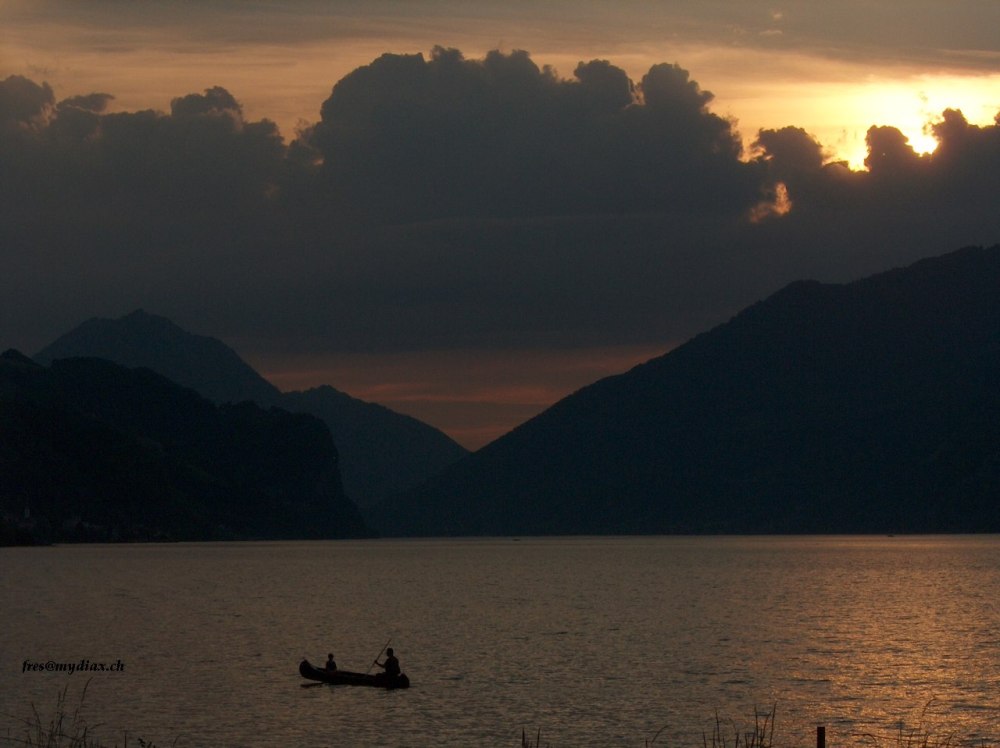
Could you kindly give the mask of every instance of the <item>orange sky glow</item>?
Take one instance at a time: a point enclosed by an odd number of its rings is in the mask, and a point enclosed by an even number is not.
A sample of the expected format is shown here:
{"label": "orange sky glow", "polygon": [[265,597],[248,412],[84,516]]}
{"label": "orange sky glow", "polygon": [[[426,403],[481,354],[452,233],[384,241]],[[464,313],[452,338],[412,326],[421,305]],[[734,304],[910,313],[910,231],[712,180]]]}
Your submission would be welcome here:
{"label": "orange sky glow", "polygon": [[[429,54],[436,44],[460,49],[467,58],[479,58],[491,50],[527,50],[535,63],[569,79],[579,62],[606,58],[638,82],[654,63],[676,63],[715,98],[708,108],[734,122],[750,158],[758,130],[798,126],[822,143],[827,159],[864,170],[866,131],[873,125],[899,127],[919,154],[932,151],[936,144],[927,127],[946,109],[960,109],[971,125],[993,125],[1000,109],[1000,51],[995,43],[997,7],[981,3],[889,0],[885,3],[759,2],[708,4],[691,0],[663,3],[626,0],[616,3],[554,1],[547,3],[442,0],[438,2],[362,0],[183,3],[0,0],[0,78],[16,74],[51,85],[57,99],[97,92],[112,93],[111,111],[169,110],[171,99],[222,85],[241,103],[246,120],[271,119],[287,141],[320,118],[320,107],[338,80],[386,52]],[[280,390],[298,389],[325,384],[427,421],[469,448],[479,447],[578,388],[662,354],[682,340],[653,345],[556,350],[481,351],[482,346],[432,352],[338,353],[294,356],[263,353],[227,341]]]}
{"label": "orange sky glow", "polygon": [[248,362],[282,391],[302,390],[330,383],[360,399],[378,403],[436,426],[467,448],[479,448],[537,414],[556,401],[601,378],[621,373],[674,347],[665,343],[662,347],[638,346],[578,350],[448,351],[429,356],[422,352],[404,352],[392,354],[340,354],[292,357],[247,356]]}

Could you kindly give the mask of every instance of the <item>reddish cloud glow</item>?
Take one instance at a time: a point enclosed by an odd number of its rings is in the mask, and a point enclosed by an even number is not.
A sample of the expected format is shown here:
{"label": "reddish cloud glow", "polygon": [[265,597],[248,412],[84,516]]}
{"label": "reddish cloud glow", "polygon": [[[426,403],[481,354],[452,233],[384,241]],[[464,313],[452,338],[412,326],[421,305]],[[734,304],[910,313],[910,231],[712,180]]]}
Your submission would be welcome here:
{"label": "reddish cloud glow", "polygon": [[282,391],[300,390],[327,384],[363,400],[376,402],[434,425],[471,450],[497,438],[572,392],[601,378],[620,373],[668,351],[673,345],[665,343],[662,347],[630,346],[575,350],[456,351],[379,354],[335,354],[282,357],[247,355],[247,360]]}

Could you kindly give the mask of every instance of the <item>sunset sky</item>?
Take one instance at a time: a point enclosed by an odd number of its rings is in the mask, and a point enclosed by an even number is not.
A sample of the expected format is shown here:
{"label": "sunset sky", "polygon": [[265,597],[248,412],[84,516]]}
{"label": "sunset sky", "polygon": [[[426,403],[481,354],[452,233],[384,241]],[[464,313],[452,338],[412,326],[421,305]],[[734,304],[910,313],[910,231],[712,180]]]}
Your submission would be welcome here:
{"label": "sunset sky", "polygon": [[[138,308],[169,317],[189,331],[220,337],[283,390],[325,384],[427,420],[469,447],[478,447],[581,386],[662,353],[797,278],[843,281],[970,244],[1000,243],[1000,1],[976,0],[594,2],[359,1],[69,2],[0,0],[0,313],[0,345],[33,353],[89,316],[118,317]],[[875,148],[868,165],[866,136],[873,125]]]}

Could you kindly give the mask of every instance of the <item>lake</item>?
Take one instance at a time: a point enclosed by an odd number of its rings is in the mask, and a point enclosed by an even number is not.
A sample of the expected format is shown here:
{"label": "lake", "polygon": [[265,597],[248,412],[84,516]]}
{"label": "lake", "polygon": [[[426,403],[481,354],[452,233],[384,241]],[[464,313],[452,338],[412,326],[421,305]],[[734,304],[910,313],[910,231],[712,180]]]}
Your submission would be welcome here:
{"label": "lake", "polygon": [[[103,545],[0,549],[0,715],[0,736],[19,736],[16,719],[30,716],[32,703],[46,719],[66,685],[73,710],[89,680],[81,712],[106,740],[153,741],[159,746],[520,746],[522,729],[554,747],[646,745],[699,746],[720,720],[731,744],[733,728],[751,729],[755,710],[776,707],[774,741],[777,746],[814,746],[816,725],[825,725],[828,745],[871,744],[867,732],[890,744],[900,728],[1000,743],[1000,536],[898,537],[683,537],[446,539],[259,543]],[[332,651],[341,667],[364,672],[389,638],[413,687],[406,691],[304,685],[296,669],[303,656],[320,665]],[[121,672],[35,672],[29,663],[124,663]]]}

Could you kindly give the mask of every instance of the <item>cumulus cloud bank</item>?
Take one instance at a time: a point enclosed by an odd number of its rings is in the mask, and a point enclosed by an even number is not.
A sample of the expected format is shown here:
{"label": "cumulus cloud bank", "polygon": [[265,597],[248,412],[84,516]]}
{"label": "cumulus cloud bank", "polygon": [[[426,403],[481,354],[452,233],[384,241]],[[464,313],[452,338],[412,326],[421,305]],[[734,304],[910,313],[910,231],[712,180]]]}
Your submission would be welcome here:
{"label": "cumulus cloud bank", "polygon": [[712,97],[677,64],[656,64],[637,82],[607,60],[584,62],[565,80],[519,51],[466,59],[458,50],[437,48],[428,55],[384,55],[336,82],[318,120],[286,143],[272,121],[247,121],[237,96],[218,87],[176,98],[168,111],[109,112],[110,93],[91,93],[58,100],[48,84],[13,75],[0,83],[0,244],[6,270],[0,283],[5,305],[0,337],[31,349],[90,315],[118,315],[141,305],[199,330],[296,352],[514,346],[579,347],[677,341],[715,323],[787,282],[806,277],[839,281],[968,244],[1000,241],[1000,120],[980,128],[949,109],[931,127],[940,144],[933,154],[919,156],[894,127],[871,128],[866,172],[827,162],[822,144],[796,125],[758,132],[753,152],[744,153],[735,124],[711,111]]}

